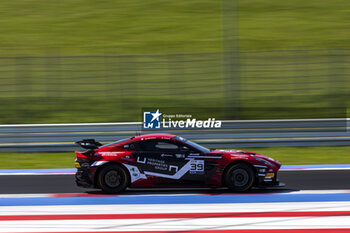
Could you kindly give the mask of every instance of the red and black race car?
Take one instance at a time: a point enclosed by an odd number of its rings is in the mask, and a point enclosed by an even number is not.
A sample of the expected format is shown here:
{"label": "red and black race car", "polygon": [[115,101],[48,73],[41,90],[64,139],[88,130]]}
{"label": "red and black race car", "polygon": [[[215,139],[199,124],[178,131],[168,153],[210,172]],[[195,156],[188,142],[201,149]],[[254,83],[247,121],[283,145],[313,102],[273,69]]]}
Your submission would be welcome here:
{"label": "red and black race car", "polygon": [[105,145],[99,143],[92,139],[86,139],[76,143],[88,150],[84,152],[75,152],[77,158],[75,164],[77,169],[76,176],[76,182],[78,186],[101,189],[107,193],[120,193],[128,187],[210,187],[227,187],[236,192],[244,192],[253,187],[280,186],[277,176],[281,164],[272,158],[251,152],[236,150],[211,150],[190,141],[182,137],[169,134],[149,134],[129,138]]}

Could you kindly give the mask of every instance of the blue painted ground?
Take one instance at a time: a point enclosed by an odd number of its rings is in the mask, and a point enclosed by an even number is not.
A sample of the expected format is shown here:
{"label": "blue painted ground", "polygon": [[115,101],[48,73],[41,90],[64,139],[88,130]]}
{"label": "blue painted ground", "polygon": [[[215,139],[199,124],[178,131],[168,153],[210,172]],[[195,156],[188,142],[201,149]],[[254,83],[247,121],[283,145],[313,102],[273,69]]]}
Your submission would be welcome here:
{"label": "blue painted ground", "polygon": [[147,196],[104,196],[98,197],[94,196],[90,197],[48,197],[26,198],[0,198],[0,206],[32,206],[55,205],[97,205],[120,204],[195,204],[218,203],[252,203],[283,202],[311,202],[346,201],[350,201],[350,193],[325,193],[321,194],[253,194],[207,195],[197,195],[199,194],[172,196],[167,195]]}
{"label": "blue painted ground", "polygon": [[76,169],[67,168],[65,169],[14,169],[0,170],[0,173],[16,174],[17,173],[38,173],[36,174],[45,173],[75,173],[76,171]]}

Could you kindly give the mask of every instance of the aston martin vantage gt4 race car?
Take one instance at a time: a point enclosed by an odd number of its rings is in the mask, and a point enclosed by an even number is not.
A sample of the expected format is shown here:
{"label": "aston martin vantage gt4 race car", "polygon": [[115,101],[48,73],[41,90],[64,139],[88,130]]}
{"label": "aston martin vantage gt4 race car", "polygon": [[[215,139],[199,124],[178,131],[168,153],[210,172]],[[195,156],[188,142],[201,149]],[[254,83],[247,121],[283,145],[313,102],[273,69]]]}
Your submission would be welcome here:
{"label": "aston martin vantage gt4 race car", "polygon": [[104,145],[92,139],[86,139],[76,143],[87,150],[83,152],[76,151],[76,182],[78,186],[101,189],[107,193],[120,193],[128,187],[209,187],[215,188],[220,187],[227,187],[234,192],[244,192],[254,187],[281,186],[276,176],[281,165],[278,161],[263,155],[251,152],[236,150],[211,150],[179,136],[168,134],[148,134],[120,140],[113,143]]}

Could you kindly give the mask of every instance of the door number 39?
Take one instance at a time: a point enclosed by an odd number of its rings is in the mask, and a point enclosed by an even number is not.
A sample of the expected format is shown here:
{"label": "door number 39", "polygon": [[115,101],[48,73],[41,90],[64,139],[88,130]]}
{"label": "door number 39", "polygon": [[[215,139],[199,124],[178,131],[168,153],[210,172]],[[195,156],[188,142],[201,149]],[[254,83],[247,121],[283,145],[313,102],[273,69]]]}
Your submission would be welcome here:
{"label": "door number 39", "polygon": [[191,169],[189,170],[194,171],[204,171],[204,161],[202,160],[193,160],[191,164]]}

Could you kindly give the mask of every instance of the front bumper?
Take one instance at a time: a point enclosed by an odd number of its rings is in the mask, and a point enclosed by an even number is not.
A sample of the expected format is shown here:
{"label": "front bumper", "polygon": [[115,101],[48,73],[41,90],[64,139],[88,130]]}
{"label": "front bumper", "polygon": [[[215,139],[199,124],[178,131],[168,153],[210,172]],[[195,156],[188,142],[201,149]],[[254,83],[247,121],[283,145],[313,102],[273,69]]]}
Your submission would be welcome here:
{"label": "front bumper", "polygon": [[262,182],[257,185],[257,187],[261,188],[272,187],[284,187],[285,185],[286,184],[282,183],[277,179],[272,181],[266,182]]}
{"label": "front bumper", "polygon": [[256,169],[257,178],[255,186],[258,187],[283,187],[286,185],[282,183],[281,184],[277,177],[277,172],[273,172],[268,170],[270,169],[266,166],[260,165],[254,165],[254,166]]}

